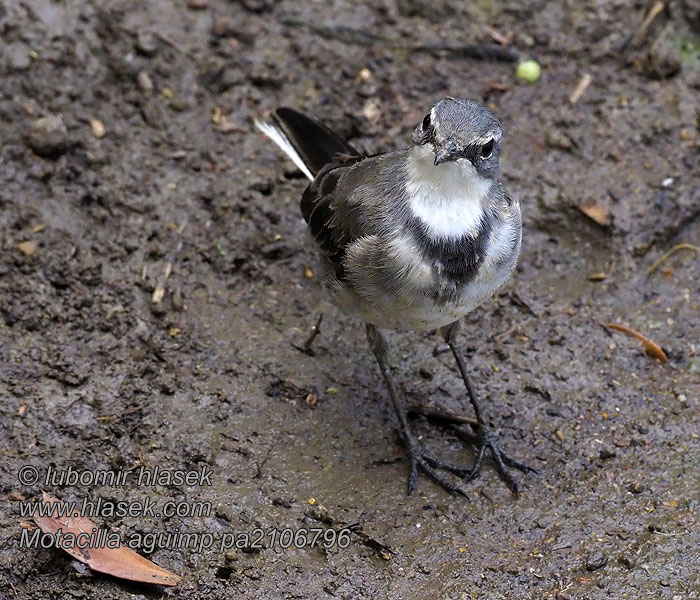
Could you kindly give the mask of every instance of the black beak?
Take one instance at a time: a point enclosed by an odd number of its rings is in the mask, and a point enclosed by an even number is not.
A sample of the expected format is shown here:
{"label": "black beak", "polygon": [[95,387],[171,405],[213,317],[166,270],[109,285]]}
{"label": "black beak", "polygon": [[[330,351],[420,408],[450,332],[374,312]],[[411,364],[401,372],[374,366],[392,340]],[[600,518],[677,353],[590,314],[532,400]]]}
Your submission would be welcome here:
{"label": "black beak", "polygon": [[451,159],[451,155],[450,152],[446,151],[442,150],[444,151],[437,152],[435,158],[434,163],[435,167]]}

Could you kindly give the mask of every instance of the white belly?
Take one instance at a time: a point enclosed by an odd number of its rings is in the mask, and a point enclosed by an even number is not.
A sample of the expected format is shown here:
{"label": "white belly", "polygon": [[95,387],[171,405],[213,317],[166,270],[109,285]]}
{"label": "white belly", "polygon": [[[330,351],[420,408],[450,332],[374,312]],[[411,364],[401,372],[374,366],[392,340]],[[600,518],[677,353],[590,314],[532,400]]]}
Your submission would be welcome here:
{"label": "white belly", "polygon": [[418,264],[406,267],[405,256],[401,256],[403,267],[400,278],[387,278],[385,271],[398,272],[391,255],[365,263],[361,276],[355,273],[354,286],[338,285],[337,281],[327,280],[327,288],[334,303],[346,313],[359,319],[383,329],[428,331],[437,329],[458,321],[494,294],[509,278],[516,264],[520,245],[519,237],[517,245],[506,264],[502,262],[501,246],[494,244],[474,279],[465,284],[447,284],[441,290],[434,269]]}

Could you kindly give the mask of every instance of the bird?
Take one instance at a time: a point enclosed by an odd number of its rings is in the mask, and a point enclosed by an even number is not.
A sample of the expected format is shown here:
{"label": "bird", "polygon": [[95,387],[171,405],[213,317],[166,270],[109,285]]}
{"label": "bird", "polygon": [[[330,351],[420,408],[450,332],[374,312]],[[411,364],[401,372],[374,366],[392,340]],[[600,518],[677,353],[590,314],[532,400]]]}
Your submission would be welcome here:
{"label": "bird", "polygon": [[[490,109],[474,100],[446,97],[435,102],[413,132],[407,148],[367,156],[360,152],[316,118],[289,107],[277,108],[267,121],[256,119],[254,124],[284,152],[310,181],[301,196],[300,207],[319,259],[321,280],[332,301],[341,311],[364,322],[369,346],[375,357],[396,415],[409,464],[407,490],[409,495],[415,490],[420,472],[451,494],[467,494],[447,473],[468,482],[479,476],[487,453],[492,457],[497,473],[514,495],[519,495],[519,486],[509,469],[527,473],[535,470],[501,450],[497,434],[490,429],[467,372],[466,362],[456,339],[463,317],[487,300],[509,279],[516,266],[521,247],[522,225],[520,204],[497,178],[503,130],[500,122]],[[390,369],[388,331],[439,331],[451,350],[476,418],[420,408],[408,409]],[[428,451],[413,431],[408,417],[420,413],[431,421],[448,427],[462,440],[475,447],[476,455],[471,468],[448,463]],[[471,422],[472,430],[459,425]]]}

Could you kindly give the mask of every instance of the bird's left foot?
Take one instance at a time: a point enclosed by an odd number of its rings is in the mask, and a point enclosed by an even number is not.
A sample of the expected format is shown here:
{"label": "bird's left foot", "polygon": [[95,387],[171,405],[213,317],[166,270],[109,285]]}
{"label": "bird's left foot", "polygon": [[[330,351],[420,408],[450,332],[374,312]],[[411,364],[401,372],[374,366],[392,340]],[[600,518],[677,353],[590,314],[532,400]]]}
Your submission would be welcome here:
{"label": "bird's left foot", "polygon": [[480,473],[485,455],[488,449],[495,464],[496,470],[500,478],[517,498],[519,494],[519,488],[518,484],[509,471],[507,467],[518,470],[524,473],[531,472],[537,472],[533,468],[522,462],[516,460],[500,448],[498,442],[498,436],[483,426],[479,426],[474,434],[457,427],[452,428],[456,435],[461,439],[475,446],[478,453],[474,466],[465,478],[469,481],[475,479]]}
{"label": "bird's left foot", "polygon": [[[427,410],[420,407],[413,407],[408,410],[409,415],[422,415],[430,421],[439,423],[448,427],[458,438],[475,447],[477,454],[473,467],[464,474],[464,478],[468,481],[474,480],[480,474],[487,451],[489,452],[494,462],[496,470],[500,478],[517,498],[519,494],[519,487],[517,482],[511,474],[508,468],[516,469],[524,473],[538,472],[528,465],[513,458],[506,452],[500,449],[498,435],[494,434],[486,426],[472,423],[472,419],[453,414]],[[477,430],[473,433],[459,426],[465,423],[471,423]]]}

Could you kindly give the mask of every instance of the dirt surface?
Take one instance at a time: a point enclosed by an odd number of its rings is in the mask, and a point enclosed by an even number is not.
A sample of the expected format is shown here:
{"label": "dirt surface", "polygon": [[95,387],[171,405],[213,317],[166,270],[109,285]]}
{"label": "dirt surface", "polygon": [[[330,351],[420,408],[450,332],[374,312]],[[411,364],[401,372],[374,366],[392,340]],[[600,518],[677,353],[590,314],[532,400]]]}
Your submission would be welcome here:
{"label": "dirt surface", "polygon": [[[0,415],[0,598],[314,598],[437,598],[700,599],[698,403],[700,384],[700,254],[682,248],[648,274],[657,259],[677,244],[700,242],[700,6],[691,0],[676,1],[621,53],[615,50],[645,18],[646,2],[425,1],[307,2],[265,0],[149,1],[7,0],[0,4]],[[504,447],[539,471],[520,478],[524,493],[514,500],[489,466],[468,488],[470,501],[450,496],[423,477],[414,496],[405,496],[407,467],[376,365],[366,347],[363,327],[329,305],[313,272],[314,259],[297,206],[305,180],[253,127],[252,119],[284,104],[311,111],[367,152],[402,147],[432,101],[447,95],[485,99],[505,126],[502,176],[524,207],[523,251],[518,270],[504,291],[467,317],[460,340],[492,424],[500,430]],[[38,500],[42,489],[68,500],[211,502],[209,516],[96,518],[127,540],[145,534],[354,527],[349,547],[229,551],[139,547],[141,554],[184,577],[171,589],[130,583],[92,572],[56,548],[20,548],[21,499]],[[408,399],[462,411],[465,392],[448,353],[433,355],[438,336],[403,333],[392,336],[392,360]],[[213,469],[212,485],[21,485],[17,474],[24,464],[45,470]],[[510,49],[541,62],[543,75],[535,85],[516,81],[514,62],[469,58],[459,48],[492,41],[488,28],[513,36]],[[475,456],[447,432],[417,421],[427,446],[468,466]],[[619,321],[651,338],[669,353],[666,365],[646,356],[640,343],[600,324]],[[313,357],[298,351],[320,311],[325,314]],[[568,98],[586,72],[593,80],[574,105]]]}

